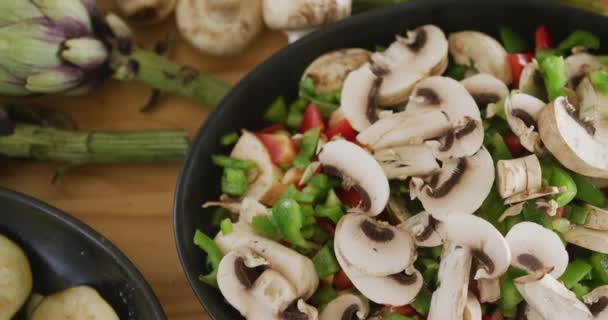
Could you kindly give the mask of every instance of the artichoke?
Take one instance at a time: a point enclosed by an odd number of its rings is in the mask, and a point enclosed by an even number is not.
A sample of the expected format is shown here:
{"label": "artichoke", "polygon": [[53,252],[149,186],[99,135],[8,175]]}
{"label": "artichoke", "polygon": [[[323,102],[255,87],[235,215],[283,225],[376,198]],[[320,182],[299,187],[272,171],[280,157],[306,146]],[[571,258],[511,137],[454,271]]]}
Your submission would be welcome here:
{"label": "artichoke", "polygon": [[131,43],[131,33],[128,27],[118,16],[111,14],[101,17],[95,6],[94,0],[1,0],[0,5],[0,95],[21,96],[44,94],[83,94],[110,76],[122,80],[143,82],[162,92],[189,96],[204,104],[216,105],[229,89],[228,85],[190,67],[178,65],[155,53],[146,51],[136,47]]}

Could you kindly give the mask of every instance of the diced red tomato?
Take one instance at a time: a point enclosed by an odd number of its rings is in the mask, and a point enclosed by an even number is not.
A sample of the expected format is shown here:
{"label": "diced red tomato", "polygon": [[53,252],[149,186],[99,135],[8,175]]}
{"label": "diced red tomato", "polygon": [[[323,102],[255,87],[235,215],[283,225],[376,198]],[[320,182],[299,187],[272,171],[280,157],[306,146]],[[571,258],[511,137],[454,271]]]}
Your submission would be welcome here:
{"label": "diced red tomato", "polygon": [[335,125],[329,127],[326,134],[327,134],[328,139],[332,139],[335,136],[340,136],[345,139],[352,142],[356,141],[357,132],[353,129],[348,120],[344,118],[336,123]]}
{"label": "diced red tomato", "polygon": [[275,124],[270,126],[269,126],[258,131],[258,133],[275,133],[281,131],[287,131],[286,127],[282,124]]}
{"label": "diced red tomato", "polygon": [[516,54],[510,54],[509,57],[512,72],[513,82],[514,87],[518,87],[521,74],[524,68],[528,63],[532,61],[534,55],[530,53],[518,53]]}
{"label": "diced red tomato", "polygon": [[341,188],[336,191],[336,193],[341,202],[351,207],[356,207],[360,205],[362,200],[361,195],[358,191],[353,188],[347,190],[342,188]]}
{"label": "diced red tomato", "polygon": [[520,140],[519,139],[516,135],[511,132],[509,132],[503,137],[506,145],[511,153],[512,156],[516,157],[520,156],[524,154],[526,150],[521,144]]}
{"label": "diced red tomato", "polygon": [[277,165],[286,164],[291,163],[297,154],[297,148],[295,143],[291,139],[288,135],[283,134],[279,133],[258,133],[257,136],[265,146],[270,156],[273,163]]}
{"label": "diced red tomato", "polygon": [[546,26],[541,24],[542,25],[539,25],[535,32],[535,46],[536,50],[547,49],[553,48],[553,41],[548,29]]}
{"label": "diced red tomato", "polygon": [[341,270],[337,272],[334,276],[333,281],[333,286],[337,291],[345,290],[349,289],[353,287],[353,285],[351,281],[343,270],[341,268]]}
{"label": "diced red tomato", "polygon": [[322,116],[318,108],[314,103],[310,103],[304,111],[302,123],[299,131],[303,133],[311,129],[316,127],[320,127],[322,132],[324,130],[325,126]]}
{"label": "diced red tomato", "polygon": [[405,306],[394,307],[393,306],[392,311],[408,317],[412,317],[417,315],[418,314],[416,310],[410,305],[403,305]]}
{"label": "diced red tomato", "polygon": [[335,233],[335,226],[332,221],[326,218],[317,217],[316,220],[317,225],[331,237],[329,238],[333,238]]}

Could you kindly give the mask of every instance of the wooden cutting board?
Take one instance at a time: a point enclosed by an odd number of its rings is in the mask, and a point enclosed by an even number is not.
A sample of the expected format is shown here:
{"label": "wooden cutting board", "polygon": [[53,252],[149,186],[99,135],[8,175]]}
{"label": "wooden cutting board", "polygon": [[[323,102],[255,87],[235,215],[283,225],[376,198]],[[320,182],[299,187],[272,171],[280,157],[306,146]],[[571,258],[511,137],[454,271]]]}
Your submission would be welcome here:
{"label": "wooden cutting board", "polygon": [[[40,199],[73,215],[87,223],[109,239],[129,257],[144,275],[157,294],[170,320],[209,319],[196,299],[185,277],[178,259],[173,236],[172,213],[174,190],[181,163],[150,165],[90,166],[73,169],[58,184],[51,184],[51,178],[57,168],[56,164],[25,161],[13,161],[0,172],[0,186],[18,191]],[[110,81],[90,94],[82,97],[48,97],[31,100],[32,103],[48,106],[63,111],[72,116],[82,130],[132,130],[185,128],[192,137],[204,122],[209,112],[208,108],[179,97],[164,97],[154,111],[143,114],[138,111],[145,102],[150,93],[149,89],[137,84]],[[175,27],[175,21],[171,20],[161,25],[133,29],[138,44],[150,48],[155,42],[169,34],[173,37],[170,55],[175,61],[193,66],[234,84],[253,68],[287,43],[280,34],[267,32],[243,55],[231,58],[215,58],[201,54],[182,41]],[[106,11],[112,7],[112,0],[100,0],[98,5]]]}

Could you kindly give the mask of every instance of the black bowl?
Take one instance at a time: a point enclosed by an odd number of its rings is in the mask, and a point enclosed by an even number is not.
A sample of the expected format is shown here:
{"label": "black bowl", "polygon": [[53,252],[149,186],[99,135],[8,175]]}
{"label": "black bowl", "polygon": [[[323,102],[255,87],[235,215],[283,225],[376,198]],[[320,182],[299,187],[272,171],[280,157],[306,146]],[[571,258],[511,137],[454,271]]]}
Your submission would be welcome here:
{"label": "black bowl", "polygon": [[210,155],[226,151],[217,146],[221,135],[243,128],[259,129],[265,125],[262,116],[268,105],[278,96],[296,97],[299,78],[308,64],[321,54],[331,50],[347,47],[360,47],[373,49],[375,45],[385,45],[391,43],[396,34],[423,24],[436,24],[447,33],[464,30],[477,30],[496,36],[499,26],[506,25],[526,36],[532,44],[534,29],[541,23],[546,24],[555,39],[561,39],[574,30],[580,28],[592,31],[604,41],[608,41],[608,19],[595,14],[562,6],[555,1],[525,0],[418,0],[353,17],[317,32],[282,50],[257,68],[241,81],[212,113],[196,137],[183,169],[176,193],[174,222],[177,248],[185,272],[197,296],[210,315],[217,320],[239,319],[238,313],[225,302],[218,291],[198,281],[197,277],[205,267],[205,254],[194,245],[192,240],[195,229],[199,228],[207,232],[212,232],[208,226],[209,212],[201,208],[202,202],[219,197],[221,171],[211,164]]}
{"label": "black bowl", "polygon": [[[131,262],[114,246],[106,239],[86,225],[72,217],[39,201],[11,191],[0,189],[0,233],[10,238],[23,248],[31,263],[34,279],[34,291],[46,295],[74,286],[83,284],[92,286],[109,302],[122,320],[163,320],[167,319],[153,291]],[[22,314],[15,319],[25,319]]]}

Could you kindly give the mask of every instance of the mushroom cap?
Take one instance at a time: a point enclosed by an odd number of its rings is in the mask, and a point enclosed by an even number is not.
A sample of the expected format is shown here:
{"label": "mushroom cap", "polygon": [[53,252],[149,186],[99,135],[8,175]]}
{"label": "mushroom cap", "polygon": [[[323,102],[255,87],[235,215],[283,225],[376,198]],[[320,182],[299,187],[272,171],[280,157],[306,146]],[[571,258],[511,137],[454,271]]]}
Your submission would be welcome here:
{"label": "mushroom cap", "polygon": [[390,190],[388,181],[382,169],[373,156],[356,144],[343,140],[334,140],[324,145],[318,156],[324,171],[334,175],[340,176],[343,180],[343,185],[355,188],[361,194],[363,205],[361,209],[365,212],[375,216],[381,213],[384,209],[388,201]]}
{"label": "mushroom cap", "polygon": [[0,319],[12,319],[17,312],[26,301],[32,289],[33,284],[31,267],[27,257],[21,248],[20,248],[12,241],[0,234]]}
{"label": "mushroom cap", "polygon": [[249,177],[250,183],[244,197],[248,197],[257,200],[262,200],[279,180],[282,176],[282,172],[278,167],[274,165],[266,148],[262,142],[251,132],[243,130],[242,135],[233,149],[231,153],[231,157],[242,160],[253,160],[257,165],[256,170],[250,170]]}
{"label": "mushroom cap", "polygon": [[295,288],[296,292],[296,296],[308,299],[316,290],[318,286],[319,280],[316,270],[312,261],[308,258],[276,242],[254,234],[239,225],[234,225],[234,231],[227,235],[224,234],[220,231],[214,240],[225,255],[236,248],[248,248],[257,255],[263,257],[268,263],[269,268],[273,269],[283,275]]}
{"label": "mushroom cap", "polygon": [[564,237],[567,242],[587,249],[605,254],[608,254],[608,232],[595,230],[591,229],[581,226],[572,226],[569,230],[564,233]]}
{"label": "mushroom cap", "polygon": [[507,121],[513,133],[519,137],[521,143],[528,151],[533,152],[540,150],[540,136],[535,130],[537,127],[537,121],[540,113],[546,104],[545,102],[533,96],[523,93],[514,93],[509,95],[505,103],[505,110]]}
{"label": "mushroom cap", "polygon": [[467,296],[472,257],[470,249],[460,246],[451,245],[444,249],[444,253],[441,260],[439,272],[439,278],[440,284],[436,291],[432,295],[430,310],[428,316],[428,320],[462,320],[467,302]]}
{"label": "mushroom cap", "polygon": [[142,24],[152,24],[160,22],[169,16],[175,8],[177,0],[114,0],[120,14],[127,18],[131,22]]}
{"label": "mushroom cap", "polygon": [[521,73],[519,81],[519,86],[518,88],[521,93],[527,94],[535,97],[544,101],[548,100],[547,99],[547,94],[546,89],[544,84],[544,80],[537,61],[534,59],[531,63],[526,64]]}
{"label": "mushroom cap", "polygon": [[176,21],[179,30],[184,39],[196,48],[206,53],[219,56],[234,55],[241,53],[260,35],[264,27],[262,12],[262,0],[190,0],[188,1],[179,1],[176,10]]}
{"label": "mushroom cap", "polygon": [[416,296],[422,287],[423,283],[423,278],[419,271],[412,268],[406,272],[403,271],[389,276],[374,276],[363,274],[349,264],[344,258],[339,250],[335,250],[336,257],[339,264],[353,284],[365,297],[374,302],[380,304],[385,304],[393,306],[401,306],[410,303]]}
{"label": "mushroom cap", "polygon": [[371,69],[369,64],[365,64],[358,69],[349,73],[344,82],[341,95],[341,109],[345,117],[356,131],[362,131],[379,119],[376,113],[376,100],[378,89],[382,82],[382,78],[374,74]]}
{"label": "mushroom cap", "polygon": [[575,294],[567,289],[562,283],[550,275],[546,274],[539,279],[533,279],[530,281],[519,281],[520,277],[514,281],[516,287],[527,303],[545,319],[558,320],[570,320],[574,319],[587,320],[592,320],[592,315],[586,306],[576,298]]}
{"label": "mushroom cap", "polygon": [[485,108],[489,104],[498,102],[509,95],[509,90],[504,82],[490,74],[484,73],[479,73],[461,81],[461,83],[473,98],[479,108]]}
{"label": "mushroom cap", "polygon": [[442,221],[452,214],[470,214],[477,210],[489,193],[494,182],[495,171],[493,161],[488,151],[482,147],[476,154],[470,157],[449,160],[444,162],[439,172],[431,176],[428,183],[419,178],[412,178],[410,185],[410,196],[419,198],[423,205],[424,209],[436,219]]}
{"label": "mushroom cap", "polygon": [[422,211],[406,220],[403,226],[407,231],[408,229],[415,241],[416,246],[421,247],[435,247],[441,245],[443,242],[443,234],[445,231],[441,222],[437,221],[426,211]]}
{"label": "mushroom cap", "polygon": [[502,198],[507,198],[513,195],[529,190],[533,190],[541,187],[542,181],[542,175],[540,163],[536,155],[533,154],[528,156],[509,160],[499,160],[496,165],[496,183],[498,191]]}
{"label": "mushroom cap", "polygon": [[334,243],[336,251],[340,251],[346,262],[361,273],[374,276],[386,276],[398,273],[404,270],[413,263],[415,252],[413,240],[407,231],[392,226],[387,223],[375,220],[367,215],[352,213],[344,216],[339,222],[336,228]]}
{"label": "mushroom cap", "polygon": [[357,295],[349,293],[346,293],[338,296],[326,305],[323,309],[318,320],[329,320],[344,319],[353,320],[358,318],[362,320],[366,318],[369,312],[369,304],[367,300]]}
{"label": "mushroom cap", "polygon": [[486,34],[476,31],[463,31],[452,33],[448,38],[449,50],[453,57],[455,62],[462,65],[473,67],[481,73],[488,73],[499,79],[508,85],[512,82],[512,76],[510,64],[508,58],[508,54],[502,45],[494,38]]}
{"label": "mushroom cap", "polygon": [[350,16],[351,12],[351,0],[263,0],[263,14],[265,23],[269,28],[277,30],[288,30],[303,29],[327,24]]}
{"label": "mushroom cap", "polygon": [[608,69],[601,63],[597,57],[585,52],[579,52],[581,53],[576,53],[569,56],[565,59],[566,74],[568,79],[568,83],[571,88],[575,88],[579,85],[580,81],[584,78],[590,73],[594,71],[603,70]]}
{"label": "mushroom cap", "polygon": [[439,110],[445,114],[450,122],[451,126],[439,140],[440,143],[432,143],[437,158],[442,160],[470,156],[479,150],[483,142],[484,135],[480,112],[475,101],[462,84],[452,78],[435,76],[424,79],[416,84],[411,97],[406,107],[406,113],[413,114],[430,110]]}
{"label": "mushroom cap", "polygon": [[77,286],[62,291],[46,297],[42,300],[34,310],[30,318],[32,320],[54,320],[77,319],[91,319],[120,320],[116,313],[112,308],[99,294],[95,289],[87,286]]}
{"label": "mushroom cap", "polygon": [[600,208],[588,204],[585,206],[588,210],[588,215],[587,220],[584,226],[587,228],[602,231],[608,231],[608,211],[604,209]]}
{"label": "mushroom cap", "polygon": [[347,76],[353,71],[358,69],[364,64],[370,61],[371,52],[367,50],[358,48],[348,48],[333,51],[323,54],[312,62],[303,73],[303,77],[307,77],[312,80],[318,93],[333,93],[341,89]]}
{"label": "mushroom cap", "polygon": [[398,147],[387,148],[374,151],[374,157],[379,163],[388,179],[395,179],[404,180],[408,177],[413,176],[422,176],[429,175],[440,168],[434,156],[433,151],[429,146],[422,144],[416,145],[406,145]]}
{"label": "mushroom cap", "polygon": [[462,246],[471,250],[473,257],[477,258],[481,267],[476,272],[474,277],[476,280],[482,278],[491,279],[496,278],[505,273],[509,266],[511,261],[511,255],[507,241],[497,229],[490,223],[484,219],[474,215],[450,215],[444,222],[444,227],[447,241],[453,244]]}
{"label": "mushroom cap", "polygon": [[578,119],[574,113],[574,108],[569,104],[567,99],[563,97],[559,97],[548,105],[543,108],[539,116],[538,123],[541,138],[545,146],[557,159],[563,165],[569,169],[580,174],[602,178],[608,178],[608,149],[605,144],[595,138],[587,124]]}
{"label": "mushroom cap", "polygon": [[476,297],[472,294],[469,293],[467,298],[467,302],[465,306],[463,317],[463,320],[481,320],[482,318],[482,311],[480,303]]}
{"label": "mushroom cap", "polygon": [[410,93],[415,83],[427,76],[442,74],[447,65],[448,43],[442,30],[435,25],[423,25],[408,33],[406,38],[399,37],[384,52],[372,54],[372,59],[375,65],[384,70],[383,81],[379,91],[378,102],[383,105],[395,105],[407,101]]}
{"label": "mushroom cap", "polygon": [[357,139],[359,142],[374,150],[401,146],[409,144],[420,144],[429,139],[436,138],[446,133],[451,127],[450,123],[446,115],[440,110],[429,110],[427,111],[414,113],[402,112],[397,113],[381,118],[365,130],[358,134]]}
{"label": "mushroom cap", "polygon": [[[521,222],[512,227],[505,237],[507,241],[511,252],[511,265],[520,269],[526,270],[530,273],[548,269],[552,270],[549,274],[555,278],[559,278],[565,270],[568,264],[569,258],[565,246],[559,236],[554,232],[538,224],[531,222]],[[529,240],[534,238],[534,242]]]}
{"label": "mushroom cap", "polygon": [[608,305],[608,285],[604,285],[594,289],[583,297],[583,301],[589,306],[590,310],[593,315],[595,319],[605,319],[608,315],[608,308],[606,308]]}

